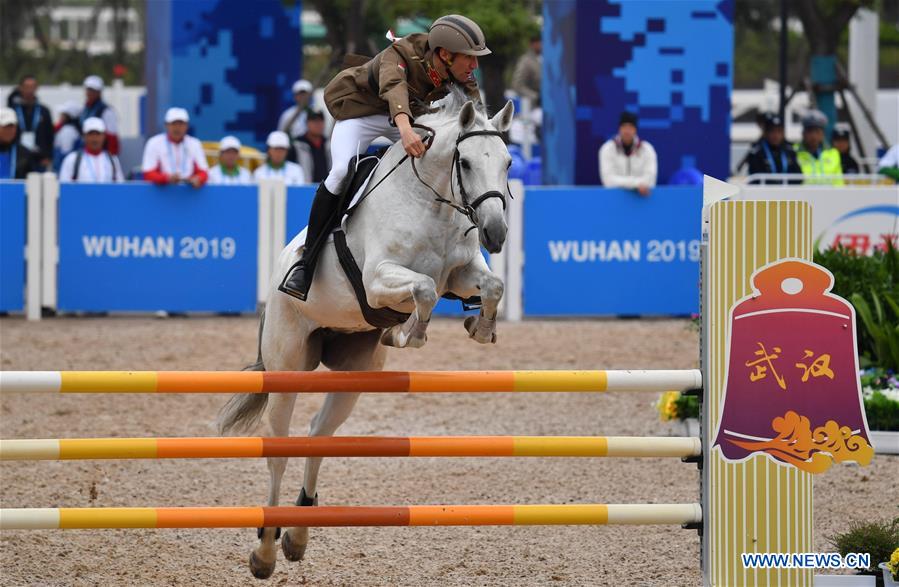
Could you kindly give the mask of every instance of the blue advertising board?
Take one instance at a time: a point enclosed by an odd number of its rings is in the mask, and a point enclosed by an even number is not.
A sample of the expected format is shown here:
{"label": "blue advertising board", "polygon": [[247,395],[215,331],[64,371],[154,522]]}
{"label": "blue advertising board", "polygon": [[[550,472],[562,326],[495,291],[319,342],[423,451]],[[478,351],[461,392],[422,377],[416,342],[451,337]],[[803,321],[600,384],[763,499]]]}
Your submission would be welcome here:
{"label": "blue advertising board", "polygon": [[524,272],[523,281],[524,313],[528,316],[647,315],[687,315],[699,312],[700,220],[702,197],[702,186],[664,187],[655,188],[649,197],[641,197],[629,190],[592,187],[528,188],[524,204]]}
{"label": "blue advertising board", "polygon": [[25,185],[24,181],[1,181],[0,186],[0,312],[23,311],[25,305],[24,288],[26,277],[25,249],[26,241],[27,207]]}
{"label": "blue advertising board", "polygon": [[258,190],[256,186],[206,186],[198,190],[185,186],[158,187],[150,184],[106,185],[78,183],[60,185],[59,225],[58,310],[66,311],[254,312],[256,308],[258,229]]}

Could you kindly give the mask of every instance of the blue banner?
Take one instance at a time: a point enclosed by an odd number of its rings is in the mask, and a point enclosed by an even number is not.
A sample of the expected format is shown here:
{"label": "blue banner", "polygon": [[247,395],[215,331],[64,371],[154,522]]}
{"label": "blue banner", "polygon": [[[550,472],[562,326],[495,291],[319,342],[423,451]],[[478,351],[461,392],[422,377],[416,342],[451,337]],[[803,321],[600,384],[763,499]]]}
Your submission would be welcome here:
{"label": "blue banner", "polygon": [[258,190],[256,186],[206,186],[198,190],[185,186],[159,187],[147,184],[107,185],[77,183],[60,185],[59,224],[58,307],[62,311],[255,312],[256,306],[258,228]]}
{"label": "blue banner", "polygon": [[524,312],[527,316],[654,315],[689,315],[699,312],[699,276],[702,186],[658,187],[645,199],[628,190],[591,187],[529,188],[524,203],[524,273],[523,280]]}
{"label": "blue banner", "polygon": [[289,241],[307,226],[312,203],[317,185],[307,185],[309,186],[287,187],[286,218],[286,239],[288,243]]}
{"label": "blue banner", "polygon": [[27,208],[25,183],[21,181],[1,181],[0,186],[0,312],[23,311],[25,305],[24,288],[26,277],[25,249],[26,241]]}

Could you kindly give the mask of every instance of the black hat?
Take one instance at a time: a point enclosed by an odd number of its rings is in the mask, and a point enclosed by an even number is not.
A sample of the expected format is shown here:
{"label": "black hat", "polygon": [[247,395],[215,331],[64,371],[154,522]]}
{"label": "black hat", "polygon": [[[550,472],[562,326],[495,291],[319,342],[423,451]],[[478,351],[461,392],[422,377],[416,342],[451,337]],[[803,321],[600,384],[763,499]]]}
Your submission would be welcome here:
{"label": "black hat", "polygon": [[836,139],[850,139],[850,130],[848,126],[842,124],[838,124],[834,126],[831,135],[831,140]]}
{"label": "black hat", "polygon": [[764,129],[767,130],[774,128],[783,128],[784,124],[783,119],[777,114],[769,112],[765,114],[764,119]]}
{"label": "black hat", "polygon": [[324,114],[319,110],[312,110],[308,113],[307,120],[324,120]]}
{"label": "black hat", "polygon": [[637,116],[633,113],[625,111],[621,113],[619,120],[619,126],[623,124],[633,124],[636,128],[638,120]]}

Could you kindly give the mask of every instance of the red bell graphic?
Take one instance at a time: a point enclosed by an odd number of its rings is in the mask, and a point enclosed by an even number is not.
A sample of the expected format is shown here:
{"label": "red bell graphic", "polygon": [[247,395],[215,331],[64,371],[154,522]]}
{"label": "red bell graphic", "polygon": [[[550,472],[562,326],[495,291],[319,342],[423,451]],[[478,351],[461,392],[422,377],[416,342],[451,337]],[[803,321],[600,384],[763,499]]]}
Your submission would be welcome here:
{"label": "red bell graphic", "polygon": [[811,473],[824,472],[835,462],[854,461],[866,466],[873,457],[859,383],[854,308],[846,301],[830,292],[834,277],[824,268],[801,259],[788,259],[769,264],[755,272],[751,281],[755,293],[739,301],[731,310],[727,373],[721,415],[713,446],[718,448],[726,461],[740,461],[760,452],[777,461]]}

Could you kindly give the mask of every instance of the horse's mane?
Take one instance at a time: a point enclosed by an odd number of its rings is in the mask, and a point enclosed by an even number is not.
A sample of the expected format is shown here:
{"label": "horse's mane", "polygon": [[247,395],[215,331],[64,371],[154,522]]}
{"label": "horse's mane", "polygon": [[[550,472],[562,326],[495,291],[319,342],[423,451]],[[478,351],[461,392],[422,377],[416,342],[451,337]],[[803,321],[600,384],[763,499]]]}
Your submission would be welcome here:
{"label": "horse's mane", "polygon": [[[465,103],[471,99],[469,95],[465,93],[459,84],[451,84],[449,93],[443,98],[430,104],[431,112],[419,117],[415,122],[428,126],[439,126],[454,121],[458,116]],[[474,102],[476,112],[481,123],[486,122],[487,114],[484,105],[479,101]]]}

